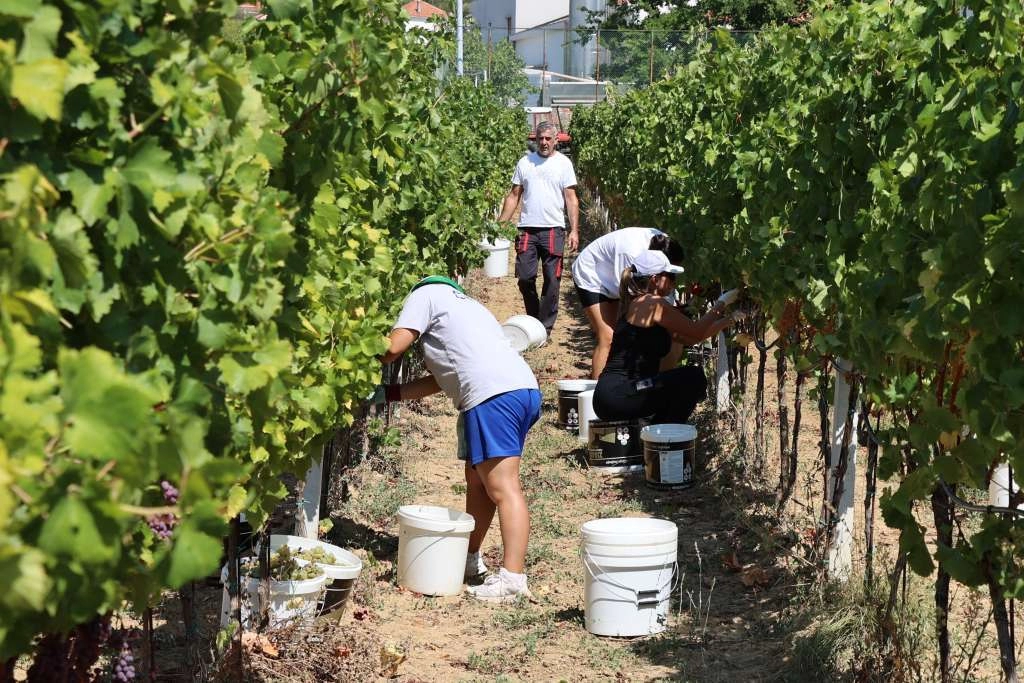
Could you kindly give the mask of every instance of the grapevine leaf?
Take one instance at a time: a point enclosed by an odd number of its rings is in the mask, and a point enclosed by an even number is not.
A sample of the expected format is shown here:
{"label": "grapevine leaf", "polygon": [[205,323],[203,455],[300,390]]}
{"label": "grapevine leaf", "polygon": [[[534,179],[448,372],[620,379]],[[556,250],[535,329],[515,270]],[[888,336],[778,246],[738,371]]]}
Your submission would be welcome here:
{"label": "grapevine leaf", "polygon": [[26,62],[32,62],[53,56],[53,51],[61,24],[60,10],[49,5],[38,9],[32,19],[24,27],[24,40],[18,56],[19,61]]}
{"label": "grapevine leaf", "polygon": [[19,550],[7,549],[0,551],[0,584],[6,587],[0,595],[0,602],[11,609],[29,609],[38,611],[43,609],[47,594],[51,588],[51,580],[46,571],[44,554],[32,548],[23,548]]}
{"label": "grapevine leaf", "polygon": [[161,567],[166,573],[166,582],[169,587],[177,588],[189,581],[211,574],[216,568],[222,548],[219,537],[210,535],[197,528],[195,520],[189,518],[175,528],[173,548],[167,557],[165,564]]}
{"label": "grapevine leaf", "polygon": [[107,183],[96,183],[82,170],[76,169],[67,176],[65,183],[72,194],[74,205],[83,221],[88,225],[93,224],[102,217],[107,216],[107,208],[115,193],[114,187]]}
{"label": "grapevine leaf", "polygon": [[65,61],[51,57],[24,64],[14,64],[11,79],[11,93],[30,114],[40,120],[51,119],[60,120],[64,96],[64,82],[70,68]]}
{"label": "grapevine leaf", "polygon": [[979,586],[985,582],[985,578],[975,559],[967,557],[960,548],[952,549],[939,542],[936,549],[936,554],[939,561],[952,578],[967,586]]}
{"label": "grapevine leaf", "polygon": [[56,503],[42,527],[37,544],[41,549],[51,554],[85,564],[97,564],[111,562],[120,552],[119,530],[117,524],[94,507],[87,505],[78,495],[67,495]]}

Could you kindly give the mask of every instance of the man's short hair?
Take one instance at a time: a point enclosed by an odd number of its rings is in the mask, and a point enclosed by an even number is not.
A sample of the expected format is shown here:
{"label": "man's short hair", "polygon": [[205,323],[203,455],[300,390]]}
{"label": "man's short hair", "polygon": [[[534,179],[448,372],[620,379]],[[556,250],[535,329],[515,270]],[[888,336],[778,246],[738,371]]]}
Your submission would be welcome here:
{"label": "man's short hair", "polygon": [[548,121],[543,121],[538,123],[535,130],[536,136],[539,138],[543,131],[552,131],[557,138],[558,129],[556,125]]}

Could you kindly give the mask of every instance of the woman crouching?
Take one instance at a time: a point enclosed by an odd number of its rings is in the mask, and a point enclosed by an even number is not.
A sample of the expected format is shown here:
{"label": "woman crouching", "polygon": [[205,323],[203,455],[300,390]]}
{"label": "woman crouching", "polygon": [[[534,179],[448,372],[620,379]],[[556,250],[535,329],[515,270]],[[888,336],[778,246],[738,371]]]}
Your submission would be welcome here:
{"label": "woman crouching", "polygon": [[608,360],[599,378],[594,397],[594,410],[600,419],[609,421],[650,417],[656,423],[686,423],[700,399],[706,398],[707,384],[702,367],[685,366],[659,372],[659,364],[671,349],[673,340],[690,346],[716,335],[733,322],[723,311],[739,296],[736,289],[722,295],[708,313],[694,322],[664,298],[674,290],[675,276],[683,269],[671,264],[665,254],[659,251],[644,251],[623,272],[620,284],[619,317],[615,325]]}

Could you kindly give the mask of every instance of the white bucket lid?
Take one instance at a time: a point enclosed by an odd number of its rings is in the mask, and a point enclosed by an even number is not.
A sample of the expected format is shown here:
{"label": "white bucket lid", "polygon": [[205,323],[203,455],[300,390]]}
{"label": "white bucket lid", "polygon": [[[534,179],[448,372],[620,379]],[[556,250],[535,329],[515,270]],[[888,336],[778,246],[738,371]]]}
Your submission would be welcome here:
{"label": "white bucket lid", "polygon": [[436,532],[469,533],[475,528],[475,519],[467,513],[445,507],[425,505],[406,505],[400,507],[398,513],[400,523],[413,528]]}
{"label": "white bucket lid", "polygon": [[559,390],[580,392],[595,389],[598,380],[584,379],[566,379],[564,380],[558,380],[557,385]]}
{"label": "white bucket lid", "polygon": [[641,431],[641,439],[653,443],[670,443],[692,441],[697,438],[697,430],[693,425],[665,423],[646,426]]}
{"label": "white bucket lid", "polygon": [[676,542],[678,538],[678,526],[671,521],[653,518],[607,518],[591,520],[583,524],[582,529],[583,543],[588,544],[598,544],[606,546],[644,546]]}

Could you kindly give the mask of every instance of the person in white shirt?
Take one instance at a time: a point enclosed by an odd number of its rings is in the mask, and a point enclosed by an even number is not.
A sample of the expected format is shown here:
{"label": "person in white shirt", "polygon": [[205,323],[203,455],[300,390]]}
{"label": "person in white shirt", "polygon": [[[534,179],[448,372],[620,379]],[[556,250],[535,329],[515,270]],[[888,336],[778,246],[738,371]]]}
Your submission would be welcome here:
{"label": "person in white shirt", "polygon": [[[556,151],[557,129],[552,123],[542,122],[536,128],[537,151],[526,154],[517,163],[512,180],[512,186],[505,198],[498,222],[509,222],[521,200],[522,208],[518,225],[519,233],[516,242],[516,275],[527,313],[541,321],[550,336],[558,311],[559,284],[562,273],[562,254],[574,252],[579,242],[578,220],[579,214],[576,190],[577,181],[572,163],[566,156]],[[539,298],[536,286],[539,262],[542,266],[543,282]],[[565,215],[568,215],[569,231],[565,231]]]}
{"label": "person in white shirt", "polygon": [[480,546],[497,510],[503,545],[503,566],[480,585],[467,589],[478,599],[494,602],[509,602],[521,594],[529,596],[525,571],[525,559],[530,527],[528,508],[519,482],[520,460],[528,430],[539,419],[541,399],[537,381],[528,365],[506,340],[497,320],[484,306],[467,295],[456,282],[440,276],[429,276],[416,285],[406,300],[390,335],[389,349],[381,358],[387,364],[399,358],[417,339],[421,342],[425,365],[430,374],[413,382],[378,387],[373,397],[374,403],[419,399],[443,390],[460,412],[458,424],[459,458],[465,460],[466,509],[476,522],[470,537],[466,569],[467,580],[488,571],[480,556]]}
{"label": "person in white shirt", "polygon": [[[586,246],[576,258],[572,268],[574,285],[584,313],[596,338],[596,342],[592,357],[591,379],[597,379],[605,366],[611,346],[614,327],[619,315],[619,287],[623,272],[643,251],[654,250],[665,253],[671,264],[677,266],[682,262],[684,254],[681,246],[661,231],[652,227],[629,227],[613,231],[596,239]],[[675,349],[677,353],[681,351],[680,347]]]}

